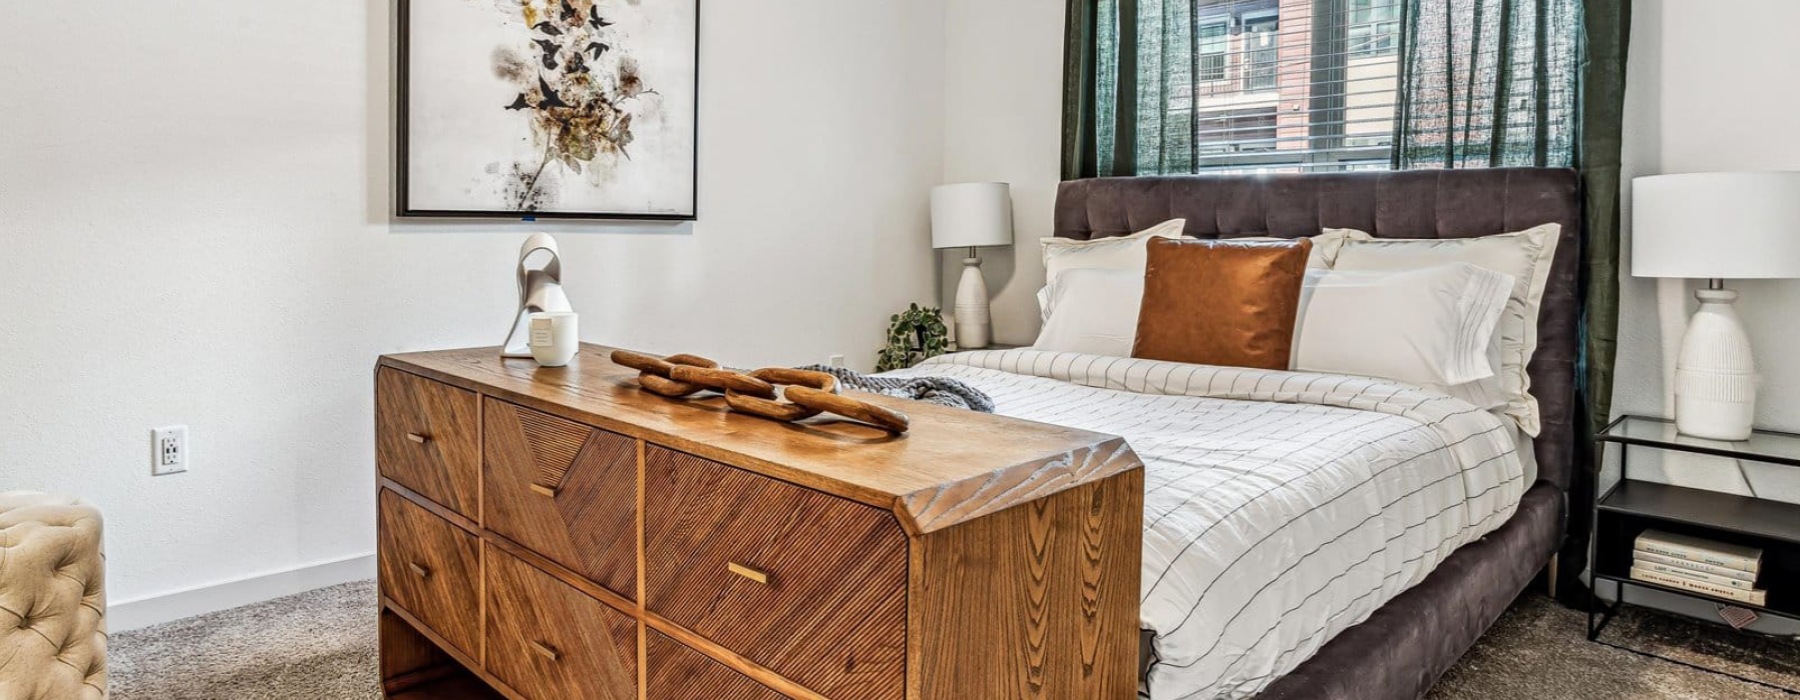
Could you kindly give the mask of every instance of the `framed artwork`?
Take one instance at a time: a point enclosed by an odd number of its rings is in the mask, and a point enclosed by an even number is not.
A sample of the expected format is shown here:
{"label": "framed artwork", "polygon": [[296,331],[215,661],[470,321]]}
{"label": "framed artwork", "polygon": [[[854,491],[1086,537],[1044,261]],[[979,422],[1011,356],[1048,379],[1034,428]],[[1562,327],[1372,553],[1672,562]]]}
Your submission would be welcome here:
{"label": "framed artwork", "polygon": [[699,0],[399,0],[397,212],[402,217],[562,218],[693,220],[696,213]]}

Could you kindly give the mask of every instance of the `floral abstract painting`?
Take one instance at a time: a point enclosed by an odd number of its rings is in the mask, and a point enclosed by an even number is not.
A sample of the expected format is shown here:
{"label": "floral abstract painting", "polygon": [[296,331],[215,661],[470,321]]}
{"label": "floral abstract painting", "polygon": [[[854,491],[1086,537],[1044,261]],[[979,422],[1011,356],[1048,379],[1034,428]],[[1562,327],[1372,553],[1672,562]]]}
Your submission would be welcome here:
{"label": "floral abstract painting", "polygon": [[401,0],[399,209],[402,216],[513,216],[692,219],[695,213],[698,0]]}

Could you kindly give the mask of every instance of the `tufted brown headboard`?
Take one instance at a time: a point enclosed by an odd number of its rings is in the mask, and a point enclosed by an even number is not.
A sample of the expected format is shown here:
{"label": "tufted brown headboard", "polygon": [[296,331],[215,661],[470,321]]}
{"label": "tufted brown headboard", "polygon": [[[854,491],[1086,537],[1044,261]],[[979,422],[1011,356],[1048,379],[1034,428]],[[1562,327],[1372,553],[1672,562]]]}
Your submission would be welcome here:
{"label": "tufted brown headboard", "polygon": [[1055,236],[1079,239],[1125,235],[1173,218],[1186,218],[1186,235],[1203,238],[1273,236],[1289,238],[1316,235],[1324,228],[1355,228],[1383,238],[1438,238],[1469,237],[1516,231],[1545,223],[1560,223],[1563,232],[1543,301],[1539,324],[1539,344],[1528,370],[1543,415],[1542,430],[1535,443],[1540,479],[1566,491],[1573,471],[1581,407],[1575,392],[1583,298],[1580,273],[1583,239],[1579,182],[1574,170],[1545,168],[1499,168],[1489,169],[1301,174],[1111,178],[1063,182],[1056,202]]}

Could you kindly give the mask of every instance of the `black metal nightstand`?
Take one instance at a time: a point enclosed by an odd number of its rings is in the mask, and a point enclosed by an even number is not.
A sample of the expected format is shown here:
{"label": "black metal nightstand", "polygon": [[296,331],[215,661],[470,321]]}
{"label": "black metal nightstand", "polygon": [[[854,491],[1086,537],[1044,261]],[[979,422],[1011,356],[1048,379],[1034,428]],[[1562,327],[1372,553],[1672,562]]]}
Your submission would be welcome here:
{"label": "black metal nightstand", "polygon": [[[1800,468],[1800,434],[1758,430],[1745,442],[1723,442],[1680,435],[1669,420],[1624,415],[1596,436],[1598,453],[1603,457],[1606,443],[1620,444],[1620,470],[1618,482],[1602,493],[1599,469],[1594,472],[1595,501],[1589,542],[1594,584],[1601,580],[1616,582],[1616,602],[1606,606],[1599,598],[1597,585],[1591,585],[1587,638],[1601,644],[1688,665],[1684,662],[1602,641],[1598,637],[1626,601],[1628,589],[1648,589],[1800,622],[1800,505],[1631,479],[1629,454],[1634,447],[1717,456]],[[1635,539],[1645,530],[1651,528],[1724,542],[1761,547],[1764,553],[1756,586],[1768,590],[1766,605],[1754,605],[1630,578]],[[1713,669],[1703,669],[1764,685],[1768,684]],[[1703,622],[1726,625],[1721,619],[1694,618]]]}

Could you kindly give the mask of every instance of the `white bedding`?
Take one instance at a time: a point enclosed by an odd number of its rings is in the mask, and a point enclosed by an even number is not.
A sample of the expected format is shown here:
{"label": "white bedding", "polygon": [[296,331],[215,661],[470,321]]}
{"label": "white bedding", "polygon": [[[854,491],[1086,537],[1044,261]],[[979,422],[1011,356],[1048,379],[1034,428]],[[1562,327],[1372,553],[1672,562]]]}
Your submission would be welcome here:
{"label": "white bedding", "polygon": [[893,375],[954,377],[991,394],[1000,414],[1125,436],[1147,465],[1141,625],[1155,634],[1155,661],[1147,678],[1154,699],[1250,697],[1313,655],[1322,645],[1422,579],[1457,548],[1492,531],[1511,517],[1527,484],[1510,423],[1459,399],[1397,382],[1357,377],[1230,368],[1029,350],[958,353]]}

